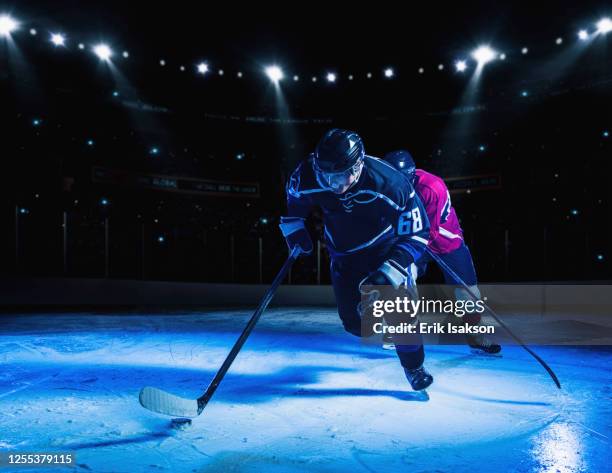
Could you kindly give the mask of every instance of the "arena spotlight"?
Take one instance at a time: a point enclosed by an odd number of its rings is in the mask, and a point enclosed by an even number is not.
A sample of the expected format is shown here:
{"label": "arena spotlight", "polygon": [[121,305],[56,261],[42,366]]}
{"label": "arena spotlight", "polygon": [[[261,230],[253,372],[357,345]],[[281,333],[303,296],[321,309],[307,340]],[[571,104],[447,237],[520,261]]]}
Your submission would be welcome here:
{"label": "arena spotlight", "polygon": [[78,49],[83,50],[85,49],[85,45],[83,43],[79,43],[78,45]]}
{"label": "arena spotlight", "polygon": [[558,37],[555,42],[557,45],[561,45],[563,43],[563,39],[560,37]]}
{"label": "arena spotlight", "polygon": [[299,77],[298,75],[295,75],[294,74],[293,79],[295,82],[299,81]]}
{"label": "arena spotlight", "polygon": [[284,78],[284,74],[281,68],[275,65],[273,65],[265,68],[265,72],[266,74],[273,83],[277,83]]}
{"label": "arena spotlight", "polygon": [[524,55],[528,53],[528,49],[527,47],[523,47],[521,50],[521,53]]}
{"label": "arena spotlight", "polygon": [[28,31],[31,33],[29,34],[33,36],[37,35],[37,30],[34,28],[32,28]]}
{"label": "arena spotlight", "polygon": [[496,55],[495,51],[488,46],[484,45],[474,50],[471,56],[478,62],[479,66],[481,66],[495,59]]}
{"label": "arena spotlight", "polygon": [[201,63],[200,63],[196,66],[197,70],[197,72],[203,75],[207,73],[209,71],[209,67],[207,63],[203,62]]}
{"label": "arena spotlight", "polygon": [[612,20],[609,18],[602,18],[597,24],[597,32],[603,34],[605,34],[611,31],[612,31]]}
{"label": "arena spotlight", "polygon": [[122,55],[124,59],[125,57],[126,59],[129,58],[129,52],[127,51],[123,51]]}
{"label": "arena spotlight", "polygon": [[61,34],[57,33],[52,33],[51,36],[50,41],[57,47],[61,46],[65,46],[65,36]]}
{"label": "arena spotlight", "polygon": [[457,62],[456,60],[455,67],[457,72],[464,72],[467,68],[467,66],[466,61],[462,60],[458,60]]}
{"label": "arena spotlight", "polygon": [[13,31],[17,29],[19,25],[17,21],[8,15],[0,15],[0,36],[9,37]]}
{"label": "arena spotlight", "polygon": [[112,51],[108,45],[102,43],[93,47],[93,50],[96,55],[103,61],[109,61],[111,56],[112,56]]}
{"label": "arena spotlight", "polygon": [[386,68],[384,71],[384,76],[387,78],[392,78],[394,75],[394,70],[391,68]]}
{"label": "arena spotlight", "polygon": [[335,73],[329,72],[326,76],[326,80],[331,83],[333,83],[336,81],[336,77],[337,78]]}
{"label": "arena spotlight", "polygon": [[585,30],[580,30],[578,33],[578,38],[583,41],[585,41],[588,39],[589,35],[587,31]]}
{"label": "arena spotlight", "polygon": [[504,60],[506,59],[506,55],[505,53],[501,53],[499,56],[499,59],[503,61]]}

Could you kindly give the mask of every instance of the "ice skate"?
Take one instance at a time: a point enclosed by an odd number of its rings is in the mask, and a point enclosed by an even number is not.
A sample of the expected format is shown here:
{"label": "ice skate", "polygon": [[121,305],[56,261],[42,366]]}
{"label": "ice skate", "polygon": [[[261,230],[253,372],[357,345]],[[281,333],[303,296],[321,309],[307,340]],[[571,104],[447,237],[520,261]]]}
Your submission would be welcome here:
{"label": "ice skate", "polygon": [[422,365],[420,367],[412,369],[408,369],[404,368],[405,373],[408,380],[413,390],[418,391],[423,390],[430,386],[433,382],[433,376],[427,372]]}

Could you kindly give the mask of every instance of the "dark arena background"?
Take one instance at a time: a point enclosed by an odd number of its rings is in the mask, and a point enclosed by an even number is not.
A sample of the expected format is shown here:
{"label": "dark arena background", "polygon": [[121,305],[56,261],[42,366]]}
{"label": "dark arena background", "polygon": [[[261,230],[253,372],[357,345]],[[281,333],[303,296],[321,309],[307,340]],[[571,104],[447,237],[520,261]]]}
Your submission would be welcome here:
{"label": "dark arena background", "polygon": [[[609,471],[612,457],[612,265],[612,197],[612,4],[589,2],[405,4],[236,4],[144,3],[90,1],[0,2],[0,95],[2,176],[0,226],[0,471],[191,472],[513,472],[568,473]],[[286,183],[298,165],[309,157],[329,129],[353,130],[362,138],[366,155],[383,159],[391,150],[409,150],[418,168],[443,178],[479,280],[466,289],[434,260],[416,279],[419,294],[431,300],[463,290],[465,297],[490,301],[480,323],[496,327],[492,341],[503,345],[500,353],[488,353],[491,343],[426,339],[424,366],[435,380],[427,389],[417,389],[398,340],[360,341],[337,315],[346,281],[381,271],[364,256],[353,257],[357,268],[339,276],[328,228],[335,214],[323,205],[314,206],[304,223],[314,248],[293,261],[279,226],[289,214]],[[357,215],[341,231],[356,236],[364,224]],[[366,156],[364,171],[382,164]],[[320,187],[329,200],[342,196]]]}

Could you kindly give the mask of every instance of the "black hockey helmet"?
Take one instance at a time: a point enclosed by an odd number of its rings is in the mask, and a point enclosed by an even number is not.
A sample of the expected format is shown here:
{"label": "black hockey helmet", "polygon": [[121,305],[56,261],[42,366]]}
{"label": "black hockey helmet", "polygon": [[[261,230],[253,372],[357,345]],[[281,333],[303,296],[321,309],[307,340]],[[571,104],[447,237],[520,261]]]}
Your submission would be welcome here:
{"label": "black hockey helmet", "polygon": [[393,167],[401,172],[408,177],[411,182],[413,182],[415,177],[416,167],[415,163],[413,158],[409,152],[405,150],[397,150],[388,153],[384,156],[385,161],[392,165]]}
{"label": "black hockey helmet", "polygon": [[314,156],[314,167],[317,172],[328,173],[340,173],[348,170],[363,161],[365,154],[363,143],[361,139],[357,133],[351,131],[339,129],[330,129],[322,138],[317,145]]}

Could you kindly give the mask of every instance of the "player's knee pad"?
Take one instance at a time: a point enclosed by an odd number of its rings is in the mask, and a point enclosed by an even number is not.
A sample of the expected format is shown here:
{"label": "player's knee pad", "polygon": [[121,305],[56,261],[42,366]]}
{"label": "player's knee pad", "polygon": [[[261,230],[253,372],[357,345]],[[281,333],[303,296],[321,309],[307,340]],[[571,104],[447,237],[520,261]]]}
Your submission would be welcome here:
{"label": "player's knee pad", "polygon": [[361,317],[357,316],[357,314],[348,313],[344,312],[340,312],[339,314],[345,330],[347,332],[358,337],[368,337],[374,333],[364,333],[364,330],[371,329],[371,324],[363,324]]}
{"label": "player's knee pad", "polygon": [[364,332],[360,323],[358,326],[351,324],[343,323],[345,331],[353,335],[361,338],[362,337],[367,337],[373,335],[373,331],[370,333],[364,333]]}

